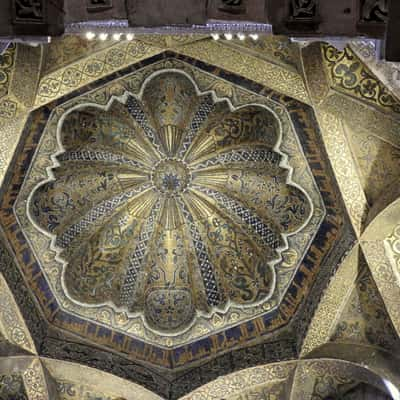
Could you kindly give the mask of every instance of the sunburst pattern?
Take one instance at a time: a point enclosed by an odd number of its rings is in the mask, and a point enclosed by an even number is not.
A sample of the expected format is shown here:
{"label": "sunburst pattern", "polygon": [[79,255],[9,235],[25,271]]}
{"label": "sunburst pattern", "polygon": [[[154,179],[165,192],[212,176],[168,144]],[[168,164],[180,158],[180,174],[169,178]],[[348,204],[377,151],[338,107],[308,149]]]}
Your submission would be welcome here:
{"label": "sunburst pattern", "polygon": [[215,309],[223,311],[230,305],[249,306],[268,298],[275,288],[274,265],[286,243],[285,237],[299,230],[311,214],[311,205],[303,191],[289,183],[289,171],[281,166],[282,156],[275,150],[279,137],[279,125],[274,115],[262,106],[250,105],[234,110],[226,100],[218,100],[210,93],[200,94],[195,85],[186,75],[175,71],[163,71],[146,82],[140,97],[127,94],[121,98],[114,98],[106,109],[88,105],[67,114],[61,127],[60,138],[64,152],[58,156],[59,165],[53,169],[54,177],[36,190],[30,204],[30,212],[37,224],[54,236],[54,243],[65,261],[65,287],[71,297],[81,303],[99,305],[107,302],[133,313],[142,313],[149,327],[160,331],[177,332],[188,327],[198,313],[209,313]]}

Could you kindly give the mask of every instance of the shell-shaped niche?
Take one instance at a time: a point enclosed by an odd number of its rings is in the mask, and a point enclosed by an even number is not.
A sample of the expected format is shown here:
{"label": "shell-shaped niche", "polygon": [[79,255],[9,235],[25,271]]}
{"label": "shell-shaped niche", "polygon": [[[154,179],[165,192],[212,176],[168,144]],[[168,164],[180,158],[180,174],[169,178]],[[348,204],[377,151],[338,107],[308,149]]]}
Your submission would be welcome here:
{"label": "shell-shaped niche", "polygon": [[57,156],[59,164],[53,171],[53,177],[35,190],[29,206],[31,215],[39,226],[53,235],[55,244],[65,262],[64,285],[71,298],[84,304],[97,305],[108,303],[132,313],[141,313],[149,327],[157,331],[174,333],[186,329],[198,313],[209,313],[215,309],[223,311],[230,305],[249,306],[268,298],[274,290],[274,264],[285,245],[285,237],[301,228],[310,215],[311,205],[303,191],[289,183],[289,170],[281,166],[282,156],[275,150],[280,134],[277,118],[265,107],[254,105],[233,109],[226,100],[218,100],[210,93],[201,94],[185,74],[174,71],[163,71],[147,81],[140,97],[129,94],[121,98],[114,98],[106,108],[87,105],[68,113],[63,120],[59,133],[64,152]]}

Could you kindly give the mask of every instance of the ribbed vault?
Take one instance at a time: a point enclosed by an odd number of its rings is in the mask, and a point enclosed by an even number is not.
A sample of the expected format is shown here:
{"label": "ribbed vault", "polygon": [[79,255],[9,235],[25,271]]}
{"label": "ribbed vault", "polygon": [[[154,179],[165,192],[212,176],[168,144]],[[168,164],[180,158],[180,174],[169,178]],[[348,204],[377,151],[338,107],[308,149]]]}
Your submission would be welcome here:
{"label": "ribbed vault", "polygon": [[147,35],[128,42],[103,42],[81,47],[81,41],[69,38],[50,44],[51,51],[21,45],[11,46],[0,66],[0,132],[0,232],[2,243],[0,250],[0,397],[42,400],[94,398],[117,399],[199,399],[333,399],[397,398],[399,391],[399,349],[400,315],[398,310],[400,254],[398,169],[400,127],[398,89],[389,87],[394,69],[367,59],[365,41],[339,50],[324,42],[305,47],[274,35],[253,41],[214,41],[203,36],[161,38]]}

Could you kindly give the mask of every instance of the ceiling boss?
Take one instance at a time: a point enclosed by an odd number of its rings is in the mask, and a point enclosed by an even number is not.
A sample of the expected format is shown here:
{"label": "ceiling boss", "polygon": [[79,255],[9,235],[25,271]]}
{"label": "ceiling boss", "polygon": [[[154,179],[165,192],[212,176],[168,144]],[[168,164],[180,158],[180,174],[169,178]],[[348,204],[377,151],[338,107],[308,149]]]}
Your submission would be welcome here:
{"label": "ceiling boss", "polygon": [[279,151],[280,127],[275,115],[262,105],[251,104],[234,109],[226,99],[219,99],[212,93],[200,93],[193,81],[184,74],[174,70],[165,70],[146,79],[139,97],[127,93],[121,98],[113,98],[105,110],[90,104],[73,110],[65,116],[59,132],[64,153],[57,156],[59,165],[53,169],[54,178],[37,188],[30,201],[30,213],[41,228],[55,236],[54,244],[66,262],[64,274],[65,289],[70,297],[77,302],[92,305],[110,304],[115,308],[141,314],[148,326],[156,331],[175,333],[188,328],[199,313],[209,314],[217,310],[223,312],[231,305],[246,307],[268,299],[275,289],[274,266],[288,246],[286,238],[303,227],[312,212],[312,205],[303,191],[289,183],[289,170],[282,165],[282,155]]}

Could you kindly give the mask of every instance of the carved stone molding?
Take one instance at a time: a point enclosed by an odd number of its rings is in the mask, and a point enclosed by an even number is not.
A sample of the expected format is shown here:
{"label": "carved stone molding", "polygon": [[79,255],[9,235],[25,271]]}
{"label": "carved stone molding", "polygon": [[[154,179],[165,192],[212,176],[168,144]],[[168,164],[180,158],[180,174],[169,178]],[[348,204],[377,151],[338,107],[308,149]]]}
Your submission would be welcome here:
{"label": "carved stone molding", "polygon": [[388,18],[388,0],[363,0],[361,3],[361,20],[367,22],[372,22],[383,23],[387,22]]}
{"label": "carved stone molding", "polygon": [[313,19],[317,14],[317,1],[315,0],[291,0],[291,16],[295,19],[303,20],[304,19]]}
{"label": "carved stone molding", "polygon": [[233,14],[239,14],[245,12],[246,8],[246,0],[221,0],[220,3],[221,3],[218,8],[221,11],[227,12]]}
{"label": "carved stone molding", "polygon": [[44,23],[46,18],[46,2],[43,0],[13,0],[13,9],[14,13],[13,17],[14,23],[27,23],[25,22],[34,23]]}
{"label": "carved stone molding", "polygon": [[266,22],[267,18],[265,11],[265,1],[261,0],[212,0],[208,2],[207,17],[211,19],[232,20],[242,20],[262,22]]}
{"label": "carved stone molding", "polygon": [[287,28],[295,32],[316,32],[320,21],[318,10],[318,0],[291,0],[289,6],[289,16],[286,22]]}
{"label": "carved stone molding", "polygon": [[64,12],[63,10],[64,0],[56,0],[52,1],[42,0],[11,0],[11,12],[10,19],[12,23],[12,33],[16,35],[49,36],[54,36],[61,35],[64,30]]}
{"label": "carved stone molding", "polygon": [[112,0],[87,0],[87,10],[90,12],[95,12],[102,11],[113,8],[113,4]]}
{"label": "carved stone molding", "polygon": [[387,22],[388,20],[388,0],[362,0],[360,3],[360,13],[359,22],[357,26],[358,30],[362,33],[367,35],[371,37],[376,37],[380,38],[384,36]]}

